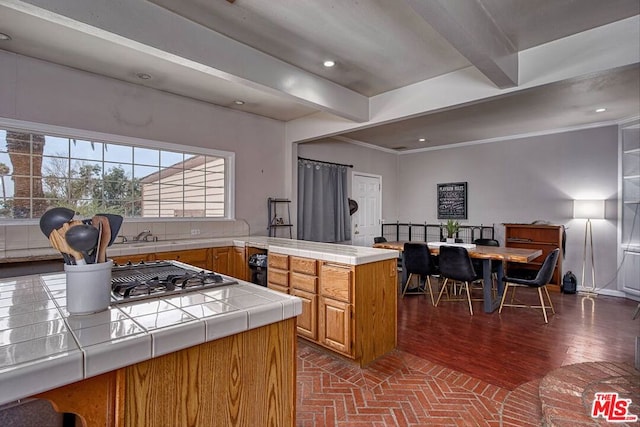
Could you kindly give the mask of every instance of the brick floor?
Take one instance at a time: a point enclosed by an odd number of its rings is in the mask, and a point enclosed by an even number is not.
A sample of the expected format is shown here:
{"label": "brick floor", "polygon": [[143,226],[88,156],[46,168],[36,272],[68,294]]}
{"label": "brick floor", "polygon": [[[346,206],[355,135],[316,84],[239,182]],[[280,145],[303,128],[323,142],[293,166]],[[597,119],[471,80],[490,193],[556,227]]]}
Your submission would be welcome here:
{"label": "brick floor", "polygon": [[[511,391],[482,381],[466,374],[436,364],[411,354],[397,350],[390,353],[365,368],[300,339],[298,343],[297,388],[297,427],[336,426],[347,427],[366,426],[464,426],[522,427],[550,426],[563,427],[607,425],[603,419],[591,419],[590,410],[595,392],[616,391],[622,397],[632,399],[630,414],[640,414],[640,373],[630,366],[622,363],[594,362],[571,365],[556,369],[543,378],[528,382]],[[640,423],[628,423],[621,426],[639,426]]]}
{"label": "brick floor", "polygon": [[297,402],[297,425],[301,427],[316,426],[500,426],[500,415],[503,402],[510,393],[506,390],[483,382],[467,375],[438,365],[402,351],[394,351],[364,368],[300,340],[298,349]]}

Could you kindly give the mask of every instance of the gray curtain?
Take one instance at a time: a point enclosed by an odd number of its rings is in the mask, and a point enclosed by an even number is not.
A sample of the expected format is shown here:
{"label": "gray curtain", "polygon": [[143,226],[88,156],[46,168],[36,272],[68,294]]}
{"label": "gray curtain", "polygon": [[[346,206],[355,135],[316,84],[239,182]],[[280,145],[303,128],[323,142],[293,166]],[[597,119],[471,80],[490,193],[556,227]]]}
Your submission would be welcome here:
{"label": "gray curtain", "polygon": [[298,159],[298,228],[297,239],[321,242],[339,242],[351,239],[347,189],[347,172],[348,166],[319,162],[303,159]]}

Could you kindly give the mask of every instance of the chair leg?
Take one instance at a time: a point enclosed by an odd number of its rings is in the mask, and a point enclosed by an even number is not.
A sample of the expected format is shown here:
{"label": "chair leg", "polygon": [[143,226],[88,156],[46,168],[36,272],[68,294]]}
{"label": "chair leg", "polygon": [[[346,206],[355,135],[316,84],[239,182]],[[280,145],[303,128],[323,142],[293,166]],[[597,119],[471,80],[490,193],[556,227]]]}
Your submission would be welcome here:
{"label": "chair leg", "polygon": [[500,305],[499,310],[499,314],[501,313],[503,308],[506,297],[508,292],[509,286],[509,282],[506,282],[504,287]]}
{"label": "chair leg", "polygon": [[408,288],[408,286],[412,278],[413,274],[414,273],[410,273],[408,276],[407,280],[403,286],[402,297],[404,297]]}
{"label": "chair leg", "polygon": [[441,299],[442,295],[442,294],[446,288],[448,280],[450,279],[446,278],[445,277],[445,281],[443,283],[437,299],[434,305],[436,308]]}
{"label": "chair leg", "polygon": [[545,286],[543,287],[548,299],[549,305],[553,314],[555,314],[555,312],[550,296],[548,292],[547,286]]}
{"label": "chair leg", "polygon": [[426,276],[425,285],[429,287],[428,288],[430,296],[431,301],[433,306],[435,306],[434,298],[430,278],[429,276]]}
{"label": "chair leg", "polygon": [[473,315],[473,310],[471,300],[469,284],[468,282],[464,282],[467,295],[468,305],[469,305],[470,315]]}
{"label": "chair leg", "polygon": [[544,317],[545,323],[548,323],[548,317],[547,319],[546,309],[544,304],[543,293],[542,295],[542,290],[539,286],[538,291],[539,297]]}

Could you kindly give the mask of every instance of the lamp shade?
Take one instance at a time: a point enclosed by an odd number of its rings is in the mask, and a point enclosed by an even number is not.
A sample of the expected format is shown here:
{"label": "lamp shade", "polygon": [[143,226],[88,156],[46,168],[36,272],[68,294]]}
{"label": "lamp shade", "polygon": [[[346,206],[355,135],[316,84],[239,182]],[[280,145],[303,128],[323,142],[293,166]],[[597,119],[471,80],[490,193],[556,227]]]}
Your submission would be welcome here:
{"label": "lamp shade", "polygon": [[574,211],[573,218],[592,219],[605,219],[605,200],[574,200],[573,205]]}

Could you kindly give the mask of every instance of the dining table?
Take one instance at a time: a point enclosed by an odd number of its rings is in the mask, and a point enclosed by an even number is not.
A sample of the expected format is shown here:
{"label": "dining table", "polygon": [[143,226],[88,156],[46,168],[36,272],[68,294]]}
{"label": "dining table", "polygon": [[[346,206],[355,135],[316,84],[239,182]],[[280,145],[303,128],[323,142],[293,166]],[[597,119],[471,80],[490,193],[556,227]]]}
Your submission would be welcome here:
{"label": "dining table", "polygon": [[[411,241],[411,243],[420,243],[428,246],[431,254],[435,256],[439,255],[439,250],[441,245],[461,246],[466,248],[471,258],[482,260],[483,266],[483,297],[484,303],[483,308],[485,313],[490,313],[494,311],[499,307],[504,288],[503,280],[504,274],[504,262],[524,263],[528,263],[541,256],[543,252],[539,249],[530,249],[479,245],[460,243],[432,242],[425,242]],[[389,242],[374,243],[373,248],[393,249],[399,251],[401,259],[405,243],[410,243],[407,241],[387,241]],[[498,261],[497,278],[497,292],[495,298],[492,289],[492,276],[491,261]],[[402,283],[406,283],[407,277],[404,261],[402,263]]]}

